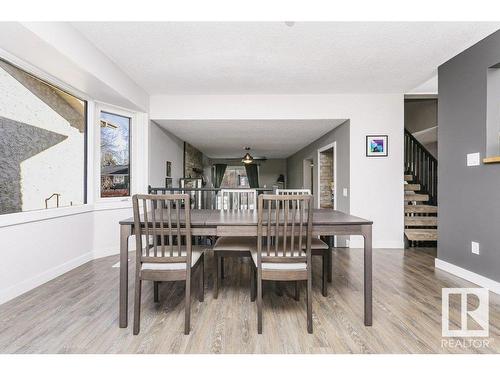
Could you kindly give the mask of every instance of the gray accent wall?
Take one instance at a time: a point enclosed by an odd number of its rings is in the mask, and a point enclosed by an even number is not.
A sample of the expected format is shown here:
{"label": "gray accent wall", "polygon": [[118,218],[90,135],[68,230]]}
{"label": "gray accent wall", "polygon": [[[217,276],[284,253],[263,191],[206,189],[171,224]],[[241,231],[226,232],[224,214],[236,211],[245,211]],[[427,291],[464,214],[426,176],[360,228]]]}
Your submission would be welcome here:
{"label": "gray accent wall", "polygon": [[[480,152],[481,159],[485,157],[487,144],[487,74],[489,68],[500,62],[500,30],[491,35],[439,67],[438,138],[439,165],[438,174],[439,216],[438,236],[438,258],[496,281],[500,281],[500,164],[481,165],[472,167],[466,167],[466,154]],[[471,241],[480,242],[480,255],[471,254]],[[495,101],[500,109],[500,95]]]}
{"label": "gray accent wall", "polygon": [[350,122],[348,120],[343,123],[299,151],[291,156],[287,160],[287,188],[303,188],[303,163],[304,159],[312,159],[314,163],[313,174],[314,184],[315,205],[317,204],[318,188],[318,168],[317,170],[318,163],[317,150],[336,141],[337,148],[337,179],[336,183],[337,191],[337,209],[346,213],[350,213],[350,207],[349,196],[344,197],[342,193],[344,188],[348,188],[348,194],[350,190]]}

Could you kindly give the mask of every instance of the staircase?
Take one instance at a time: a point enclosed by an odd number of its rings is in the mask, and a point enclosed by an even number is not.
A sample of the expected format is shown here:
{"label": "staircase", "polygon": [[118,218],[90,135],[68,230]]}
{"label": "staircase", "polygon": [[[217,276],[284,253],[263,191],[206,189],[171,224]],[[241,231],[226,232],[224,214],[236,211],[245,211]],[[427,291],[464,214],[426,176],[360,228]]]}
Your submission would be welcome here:
{"label": "staircase", "polygon": [[407,247],[418,246],[436,246],[438,221],[437,214],[437,161],[405,128],[405,144],[404,207],[405,242]]}

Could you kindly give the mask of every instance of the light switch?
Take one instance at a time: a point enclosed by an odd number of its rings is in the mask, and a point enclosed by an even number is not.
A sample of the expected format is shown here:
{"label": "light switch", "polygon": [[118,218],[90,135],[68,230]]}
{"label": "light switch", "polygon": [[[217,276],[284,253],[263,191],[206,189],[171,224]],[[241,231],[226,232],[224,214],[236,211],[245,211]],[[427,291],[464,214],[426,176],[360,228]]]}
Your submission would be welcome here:
{"label": "light switch", "polygon": [[348,189],[347,188],[343,188],[343,196],[346,197],[348,196]]}
{"label": "light switch", "polygon": [[476,166],[480,165],[480,153],[471,153],[467,154],[467,166]]}
{"label": "light switch", "polygon": [[474,255],[475,254],[479,255],[480,253],[479,247],[479,243],[477,242],[471,241],[471,251]]}

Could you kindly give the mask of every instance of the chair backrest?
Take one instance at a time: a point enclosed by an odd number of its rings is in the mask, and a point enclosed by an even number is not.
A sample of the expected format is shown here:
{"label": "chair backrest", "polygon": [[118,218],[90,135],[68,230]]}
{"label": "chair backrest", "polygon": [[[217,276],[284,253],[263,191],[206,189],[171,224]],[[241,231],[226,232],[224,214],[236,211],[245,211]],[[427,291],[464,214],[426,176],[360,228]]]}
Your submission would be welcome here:
{"label": "chair backrest", "polygon": [[[191,264],[191,234],[190,201],[188,194],[166,194],[162,195],[133,195],[134,228],[137,248],[137,262],[166,263],[184,263]],[[143,244],[143,235],[145,240]]]}
{"label": "chair backrest", "polygon": [[258,262],[257,266],[260,267],[263,262],[282,263],[291,263],[306,262],[309,268],[311,260],[312,213],[313,197],[310,195],[260,195],[258,207],[258,226],[257,230],[258,244],[257,248]]}
{"label": "chair backrest", "polygon": [[311,190],[309,189],[276,189],[276,194],[281,195],[302,195],[306,194],[307,195],[311,195]]}
{"label": "chair backrest", "polygon": [[257,193],[256,189],[221,189],[220,193],[221,199],[220,209],[225,210],[240,210],[257,209]]}

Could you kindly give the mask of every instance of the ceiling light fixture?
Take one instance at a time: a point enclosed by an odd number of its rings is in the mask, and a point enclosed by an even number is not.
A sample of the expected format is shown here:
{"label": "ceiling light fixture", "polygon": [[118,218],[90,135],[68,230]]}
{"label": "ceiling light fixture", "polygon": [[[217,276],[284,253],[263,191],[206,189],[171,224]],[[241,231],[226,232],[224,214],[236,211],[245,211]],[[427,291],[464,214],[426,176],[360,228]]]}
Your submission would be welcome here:
{"label": "ceiling light fixture", "polygon": [[248,151],[250,150],[250,147],[245,147],[246,153],[243,157],[241,161],[242,163],[247,164],[251,164],[253,162],[253,158]]}
{"label": "ceiling light fixture", "polygon": [[284,21],[285,25],[289,27],[293,27],[295,24],[295,22],[293,21],[285,21],[285,23]]}

